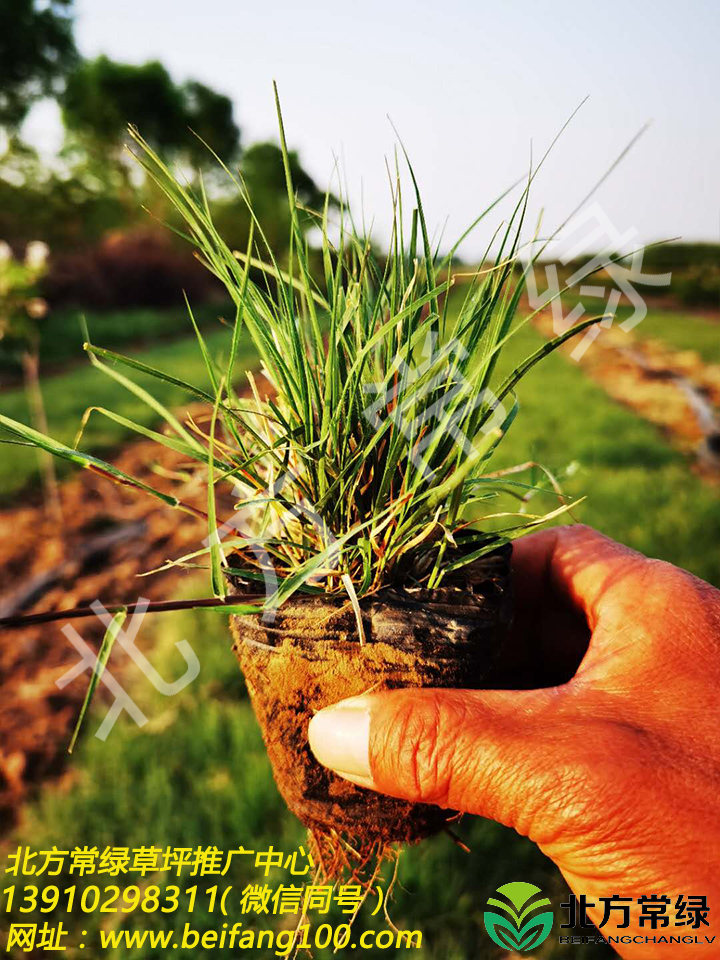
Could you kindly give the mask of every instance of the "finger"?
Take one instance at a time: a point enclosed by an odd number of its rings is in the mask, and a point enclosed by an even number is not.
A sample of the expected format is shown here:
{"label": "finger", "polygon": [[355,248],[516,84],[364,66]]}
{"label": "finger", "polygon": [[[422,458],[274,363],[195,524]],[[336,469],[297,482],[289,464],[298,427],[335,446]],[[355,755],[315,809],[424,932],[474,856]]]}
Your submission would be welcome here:
{"label": "finger", "polygon": [[523,537],[513,545],[513,590],[515,598],[515,614],[512,628],[488,680],[488,687],[509,689],[549,687],[566,683],[576,674],[588,651],[592,629],[597,622],[601,600],[606,591],[616,595],[610,584],[613,575],[629,573],[628,558],[634,571],[645,559],[587,527],[578,525],[554,528]]}
{"label": "finger", "polygon": [[549,593],[568,601],[584,614],[592,630],[603,610],[633,589],[633,585],[640,580],[651,562],[641,554],[584,525],[572,525],[553,528],[522,538],[515,542],[513,553],[513,566],[518,604],[531,606]]}
{"label": "finger", "polygon": [[[340,775],[361,786],[412,801],[428,803],[490,817],[529,834],[540,810],[563,809],[563,797],[571,788],[571,779],[563,773],[577,762],[577,751],[570,744],[575,733],[572,722],[560,722],[564,711],[558,707],[563,695],[554,690],[528,691],[519,693],[416,689],[381,692],[347,700],[319,712],[309,724],[310,745],[317,759]],[[578,806],[568,800],[567,808]]]}
{"label": "finger", "polygon": [[549,530],[522,538],[514,543],[512,561],[513,623],[484,685],[493,689],[525,689],[555,686],[565,683],[574,676],[588,649],[590,632],[585,614],[567,594],[553,586],[550,576],[551,561],[557,538],[557,530]]}

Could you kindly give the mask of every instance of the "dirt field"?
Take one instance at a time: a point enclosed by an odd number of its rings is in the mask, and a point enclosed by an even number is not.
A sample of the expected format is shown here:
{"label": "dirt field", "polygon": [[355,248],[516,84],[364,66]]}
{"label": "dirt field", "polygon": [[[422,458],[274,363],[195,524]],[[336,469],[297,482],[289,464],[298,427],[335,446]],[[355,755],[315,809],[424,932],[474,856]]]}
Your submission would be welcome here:
{"label": "dirt field", "polygon": [[[42,612],[85,605],[98,598],[105,603],[135,601],[140,595],[155,600],[170,596],[183,574],[175,569],[138,580],[130,597],[127,588],[139,574],[161,565],[164,561],[201,547],[206,528],[201,520],[166,506],[141,492],[114,484],[85,469],[60,487],[64,520],[60,530],[48,520],[42,507],[18,505],[0,513],[0,616]],[[61,771],[67,745],[86,686],[79,680],[60,690],[55,682],[79,657],[57,622],[20,629],[4,629],[0,653],[0,728],[4,732],[0,749],[0,827],[5,829],[13,823],[14,811],[32,785]],[[113,460],[122,470],[163,490],[171,485],[152,468],[159,466],[168,472],[182,467],[181,456],[148,440],[130,444]],[[89,644],[97,646],[102,638],[103,626],[94,618],[81,621],[80,633]],[[182,495],[187,502],[204,509],[205,492],[200,485],[187,484]],[[220,509],[232,509],[229,502]]]}

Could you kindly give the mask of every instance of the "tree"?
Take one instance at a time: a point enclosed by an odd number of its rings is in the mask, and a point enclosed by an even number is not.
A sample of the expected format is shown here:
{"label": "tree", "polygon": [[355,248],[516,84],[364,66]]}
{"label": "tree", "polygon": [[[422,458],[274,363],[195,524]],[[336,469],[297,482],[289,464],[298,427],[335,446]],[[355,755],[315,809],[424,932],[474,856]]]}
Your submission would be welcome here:
{"label": "tree", "polygon": [[[281,257],[287,250],[290,232],[290,222],[287,199],[287,191],[282,154],[279,146],[271,142],[262,142],[251,145],[243,154],[240,167],[253,209],[274,252]],[[220,231],[231,238],[230,242],[243,250],[249,228],[249,215],[242,200],[235,198],[218,207],[217,214]],[[293,187],[301,205],[321,213],[326,195],[302,165],[296,151],[289,151],[289,160]],[[308,229],[315,224],[310,216],[304,216],[300,210],[301,225]],[[331,205],[337,205],[337,200],[331,196]]]}
{"label": "tree", "polygon": [[[242,171],[251,196],[260,198],[264,194],[275,196],[286,197],[286,181],[281,149],[273,142],[261,142],[252,145],[244,154],[242,161]],[[324,203],[325,194],[301,165],[297,151],[290,150],[288,155],[290,170],[294,189],[301,203],[315,210],[321,210]]]}
{"label": "tree", "polygon": [[[225,163],[231,163],[236,160],[239,152],[240,132],[234,121],[232,102],[227,96],[220,94],[198,81],[189,81],[181,88],[185,109],[185,131],[188,157],[194,167],[201,168],[214,161],[208,150],[209,146]],[[187,128],[190,128],[191,135],[187,138]]]}
{"label": "tree", "polygon": [[91,61],[84,61],[69,75],[61,101],[66,128],[84,143],[116,160],[121,156],[128,124],[136,126],[146,140],[164,156],[188,161],[194,165],[206,166],[216,161],[197,139],[196,133],[208,142],[224,161],[232,163],[239,151],[239,130],[232,117],[232,103],[229,98],[196,81],[177,86],[165,67],[156,60],[138,66],[115,62],[104,56]]}
{"label": "tree", "polygon": [[[37,286],[46,271],[48,248],[45,243],[36,241],[27,245],[24,261],[16,260],[9,245],[3,240],[0,244],[0,347],[4,350],[18,355],[22,368],[27,399],[33,426],[42,433],[48,434],[48,426],[40,382],[39,369],[41,329],[40,324],[47,312],[47,303],[37,295]],[[46,452],[38,450],[39,463],[43,480],[46,509],[57,524],[62,524],[62,511],[53,458]]]}
{"label": "tree", "polygon": [[67,70],[71,68],[77,56],[72,33],[71,11],[73,0],[48,0],[41,2],[34,0],[0,0],[0,124],[16,129],[24,118],[33,102],[44,96],[57,94]]}
{"label": "tree", "polygon": [[16,249],[21,249],[34,239],[41,238],[54,250],[71,251],[97,240],[109,230],[125,226],[130,212],[136,221],[140,216],[137,200],[132,207],[122,201],[116,190],[110,189],[82,169],[70,173],[56,170],[44,163],[33,148],[13,137],[5,154],[0,155],[0,237]]}

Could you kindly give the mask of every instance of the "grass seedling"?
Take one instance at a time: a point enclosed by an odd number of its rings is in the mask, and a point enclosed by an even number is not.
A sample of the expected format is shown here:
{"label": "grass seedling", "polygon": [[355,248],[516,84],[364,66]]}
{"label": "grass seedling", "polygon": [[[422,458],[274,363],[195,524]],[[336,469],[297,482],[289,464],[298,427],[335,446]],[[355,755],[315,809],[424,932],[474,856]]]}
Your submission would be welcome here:
{"label": "grass seedling", "polygon": [[[296,593],[346,597],[355,612],[363,639],[359,600],[388,587],[439,588],[450,575],[571,508],[552,479],[540,485],[520,482],[516,470],[494,471],[491,460],[519,412],[516,386],[534,364],[603,316],[587,318],[545,344],[511,371],[500,372],[502,349],[534,315],[519,316],[526,274],[518,267],[525,248],[522,237],[534,169],[520,186],[510,217],[494,232],[480,266],[468,277],[455,271],[458,245],[511,193],[494,199],[445,254],[432,245],[416,177],[406,156],[412,200],[407,212],[398,161],[390,178],[391,230],[387,251],[378,253],[371,236],[357,228],[345,202],[328,194],[320,212],[301,207],[295,194],[282,116],[276,95],[291,233],[288,253],[281,264],[271,248],[242,179],[226,169],[248,208],[252,226],[245,251],[231,250],[217,231],[203,184],[195,191],[173,173],[135,129],[138,162],[173,205],[201,262],[223,283],[236,309],[224,358],[213,357],[187,305],[206,371],[206,384],[198,385],[87,341],[85,347],[93,364],[145,403],[164,426],[152,430],[105,408],[88,407],[75,447],[68,447],[20,422],[0,416],[7,440],[28,444],[152,496],[173,508],[206,521],[207,544],[174,564],[208,563],[211,597],[185,602],[234,613],[275,609]],[[207,510],[202,510],[79,449],[84,423],[93,412],[179,453],[207,478]],[[131,378],[134,371],[183,389],[189,398],[207,405],[206,419],[182,419]],[[240,390],[236,360],[241,342],[249,339],[258,355],[262,379],[247,371],[247,384]],[[237,505],[234,519],[217,517],[216,489],[229,484]],[[549,508],[530,513],[529,501],[535,492],[556,498]],[[247,595],[228,596],[228,575],[247,586]],[[160,601],[149,609],[173,607]],[[105,605],[115,613],[126,605]]]}

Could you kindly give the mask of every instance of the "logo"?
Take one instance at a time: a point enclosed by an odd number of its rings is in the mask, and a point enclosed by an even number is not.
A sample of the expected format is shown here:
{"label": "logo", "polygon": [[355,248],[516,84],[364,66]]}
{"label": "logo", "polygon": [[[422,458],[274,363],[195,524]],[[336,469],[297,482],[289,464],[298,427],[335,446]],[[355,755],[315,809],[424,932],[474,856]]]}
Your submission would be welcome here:
{"label": "logo", "polygon": [[487,905],[502,909],[503,914],[488,911],[484,912],[484,922],[488,934],[495,943],[504,948],[524,952],[528,951],[540,945],[549,935],[554,919],[552,910],[535,913],[539,908],[552,905],[547,897],[533,898],[542,892],[537,886],[523,882],[511,882],[499,887],[496,892],[505,899],[489,898]]}

